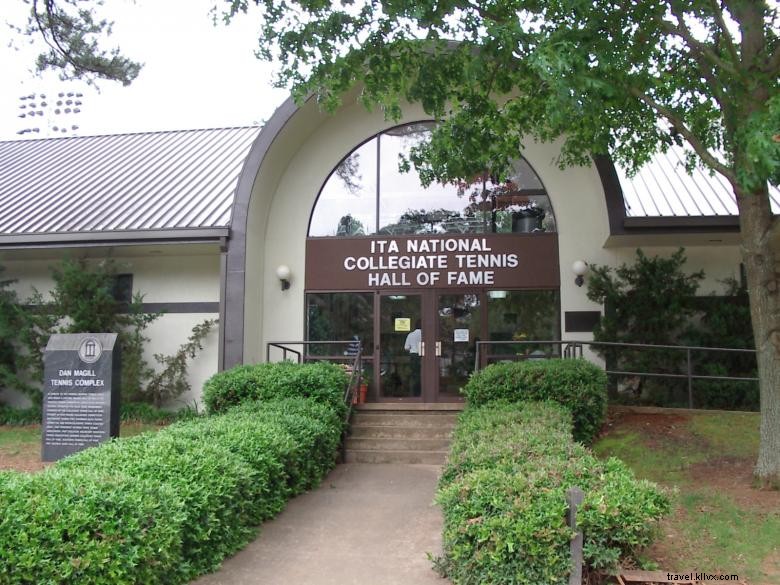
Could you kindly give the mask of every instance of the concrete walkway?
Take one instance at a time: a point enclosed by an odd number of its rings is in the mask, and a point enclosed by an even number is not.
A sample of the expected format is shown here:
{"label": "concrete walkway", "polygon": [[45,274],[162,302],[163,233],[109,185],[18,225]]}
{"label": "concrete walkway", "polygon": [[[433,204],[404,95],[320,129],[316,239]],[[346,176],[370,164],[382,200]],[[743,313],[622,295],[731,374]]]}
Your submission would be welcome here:
{"label": "concrete walkway", "polygon": [[258,538],[235,556],[226,560],[221,570],[198,579],[193,585],[444,585],[448,583],[434,572],[425,553],[440,554],[442,521],[439,509],[432,504],[440,467],[431,465],[369,464],[342,464],[329,474],[318,489],[293,499],[277,518],[264,524]]}

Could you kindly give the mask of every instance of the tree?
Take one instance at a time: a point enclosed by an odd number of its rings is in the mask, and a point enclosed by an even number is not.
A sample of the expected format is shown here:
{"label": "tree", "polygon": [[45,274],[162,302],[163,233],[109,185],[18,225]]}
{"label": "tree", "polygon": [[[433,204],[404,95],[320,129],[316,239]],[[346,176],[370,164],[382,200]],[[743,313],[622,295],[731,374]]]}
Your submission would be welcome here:
{"label": "tree", "polygon": [[256,4],[261,14],[260,55],[280,62],[279,85],[290,85],[298,100],[313,93],[326,109],[336,108],[345,92],[360,83],[360,100],[368,107],[381,107],[389,118],[399,119],[403,102],[420,102],[427,113],[441,121],[429,141],[414,148],[409,157],[425,181],[464,179],[486,170],[503,180],[526,139],[563,139],[560,165],[589,164],[593,155],[608,155],[632,171],[675,143],[687,147],[689,170],[700,163],[729,181],[738,203],[743,260],[745,264],[761,383],[761,444],[755,474],[765,482],[780,482],[780,288],[770,236],[777,222],[770,210],[767,184],[780,181],[780,122],[778,12],[766,2],[755,0],[637,0],[629,4],[607,0],[377,0],[329,2],[318,0],[226,0],[226,21]]}
{"label": "tree", "polygon": [[49,69],[59,71],[62,79],[82,79],[92,82],[97,79],[118,81],[127,86],[138,76],[142,65],[121,54],[119,48],[106,49],[101,45],[111,33],[112,22],[98,16],[92,5],[102,5],[102,0],[24,0],[31,8],[25,27],[16,27],[17,33],[44,40],[45,48],[38,56],[36,63],[39,72]]}
{"label": "tree", "polygon": [[0,265],[0,389],[11,388],[26,390],[27,386],[22,381],[19,376],[21,367],[18,353],[14,343],[21,325],[22,320],[20,311],[21,307],[16,292],[10,288],[15,281],[2,279],[2,274],[5,269]]}
{"label": "tree", "polygon": [[[691,323],[697,312],[695,295],[704,276],[703,270],[687,275],[683,268],[686,261],[684,249],[680,248],[668,258],[649,257],[639,248],[633,265],[624,264],[615,269],[608,266],[591,266],[587,297],[605,306],[605,314],[593,330],[595,341],[660,345],[683,344],[684,336],[691,331]],[[646,349],[635,351],[625,348],[618,350],[608,347],[596,348],[606,360],[609,369],[624,371],[679,374],[686,357],[684,352],[674,350]],[[638,399],[647,391],[647,386],[656,393],[665,390],[667,395],[679,393],[677,380],[638,377],[631,385]]]}

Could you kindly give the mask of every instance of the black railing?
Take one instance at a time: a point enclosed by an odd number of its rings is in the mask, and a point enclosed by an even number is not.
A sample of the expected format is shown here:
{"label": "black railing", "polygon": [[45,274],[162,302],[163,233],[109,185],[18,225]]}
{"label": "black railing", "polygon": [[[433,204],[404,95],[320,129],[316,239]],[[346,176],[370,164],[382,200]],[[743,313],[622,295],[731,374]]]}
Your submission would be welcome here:
{"label": "black railing", "polygon": [[[568,341],[564,340],[544,341],[476,341],[475,371],[489,363],[497,361],[514,361],[555,357],[574,358],[583,358],[583,346],[594,348],[613,348],[618,351],[623,350],[664,350],[685,352],[685,373],[626,371],[622,370],[604,369],[608,375],[627,377],[637,377],[683,379],[687,381],[688,407],[694,409],[693,380],[758,382],[758,377],[744,376],[708,375],[694,373],[693,352],[714,352],[750,354],[755,355],[756,349],[746,349],[669,345],[584,341]],[[491,347],[500,347],[503,346],[537,346],[535,350],[516,353],[489,353]]]}

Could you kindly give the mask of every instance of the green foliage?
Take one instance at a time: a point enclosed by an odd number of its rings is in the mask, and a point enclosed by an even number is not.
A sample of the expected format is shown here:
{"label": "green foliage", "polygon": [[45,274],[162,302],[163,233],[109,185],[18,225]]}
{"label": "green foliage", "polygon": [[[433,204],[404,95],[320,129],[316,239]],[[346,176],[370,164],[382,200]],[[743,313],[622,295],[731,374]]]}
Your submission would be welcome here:
{"label": "green foliage", "polygon": [[187,360],[193,358],[202,348],[203,340],[217,322],[210,319],[195,326],[188,340],[171,356],[156,354],[155,359],[163,368],[157,373],[144,359],[144,349],[149,340],[144,331],[163,314],[143,312],[143,295],[137,292],[128,304],[117,300],[115,290],[119,266],[111,259],[89,266],[85,260],[67,260],[51,269],[54,283],[49,301],[36,289],[25,307],[20,306],[14,293],[4,290],[8,283],[0,281],[0,349],[0,385],[24,390],[36,404],[40,404],[41,394],[38,386],[25,384],[24,380],[41,380],[43,376],[43,352],[50,335],[56,333],[117,332],[122,354],[122,400],[128,402],[149,401],[158,406],[190,390],[187,374]]}
{"label": "green foliage", "polygon": [[[684,343],[695,346],[751,349],[755,347],[747,291],[731,278],[723,282],[726,288],[722,296],[704,298],[700,305],[701,317],[685,336]],[[757,382],[694,380],[694,399],[696,407],[701,408],[732,410],[759,410],[759,390]],[[708,352],[695,354],[693,367],[696,374],[743,377],[758,377],[755,355],[743,353]]]}
{"label": "green foliage", "polygon": [[[115,299],[114,291],[118,265],[111,259],[90,266],[83,260],[66,259],[59,265],[51,268],[54,286],[51,292],[51,300],[47,301],[39,291],[35,290],[28,302],[31,308],[24,312],[24,324],[19,334],[19,342],[26,347],[25,364],[31,379],[40,380],[43,376],[43,352],[51,333],[109,332],[118,333],[122,354],[122,388],[124,400],[137,400],[142,396],[140,391],[153,372],[146,363],[143,357],[144,344],[150,340],[144,334],[144,330],[162,314],[146,314],[142,311],[143,295],[137,292],[128,305]],[[40,391],[36,388],[32,397],[36,403],[40,401]]]}
{"label": "green foliage", "polygon": [[292,397],[245,404],[219,416],[199,418],[171,425],[161,431],[113,441],[81,452],[34,476],[0,473],[0,582],[12,585],[34,583],[142,583],[150,585],[187,583],[198,575],[216,569],[225,557],[235,552],[255,534],[257,524],[277,514],[291,496],[317,485],[335,463],[344,421],[330,405],[310,398]]}
{"label": "green foliage", "polygon": [[[147,403],[137,402],[120,402],[120,419],[124,422],[135,422],[149,424],[167,424],[200,416],[195,408],[186,407],[175,411],[163,410]],[[42,411],[40,406],[33,406],[29,408],[16,408],[0,404],[0,425],[16,426],[40,424],[42,419]]]}
{"label": "green foliage", "polygon": [[49,305],[61,319],[67,316],[67,322],[61,323],[58,332],[63,333],[95,332],[114,331],[125,322],[121,314],[121,303],[113,297],[114,279],[117,272],[116,264],[111,260],[98,263],[94,268],[90,269],[85,260],[65,259],[59,265],[51,268],[54,286],[51,292],[52,301]]}
{"label": "green foliage", "polygon": [[10,473],[0,476],[0,508],[3,520],[0,525],[0,582],[8,584],[54,583],[68,584],[85,583],[107,585],[145,583],[171,583],[170,573],[175,570],[181,554],[183,503],[170,486],[162,482],[132,476],[113,470],[108,473],[81,468],[77,471],[56,468],[33,475]]}
{"label": "green foliage", "polygon": [[[689,275],[682,270],[686,260],[683,248],[668,258],[648,257],[639,249],[634,265],[623,265],[615,270],[605,266],[592,266],[588,286],[588,298],[605,305],[605,314],[594,330],[595,341],[668,345],[685,345],[705,347],[750,348],[754,345],[747,292],[733,279],[724,281],[726,289],[721,296],[705,297],[694,296],[703,277],[702,271]],[[678,350],[596,348],[607,360],[608,368],[626,371],[683,374],[686,370],[686,352]],[[740,381],[693,380],[694,405],[699,408],[757,410],[759,405],[758,384]],[[688,406],[686,380],[641,378],[622,378],[627,383],[622,393],[613,393],[613,400],[667,406]],[[756,377],[756,360],[752,354],[705,351],[693,351],[692,372],[700,375]]]}
{"label": "green foliage", "polygon": [[158,407],[171,399],[176,398],[192,389],[187,378],[187,361],[194,358],[203,348],[203,341],[217,323],[215,319],[208,319],[194,326],[191,334],[186,341],[177,351],[174,355],[155,354],[155,360],[164,368],[159,372],[153,373],[144,393]]}
{"label": "green foliage", "polygon": [[185,408],[174,411],[164,410],[144,402],[120,402],[120,420],[123,422],[134,422],[148,424],[169,424],[178,421],[187,420],[191,418],[197,418],[199,415],[195,409],[189,408]]}
{"label": "green foliage", "polygon": [[216,374],[205,383],[203,390],[203,400],[210,413],[224,412],[231,407],[249,401],[270,399],[284,397],[311,397],[328,404],[337,411],[344,408],[343,395],[348,379],[343,369],[336,365],[324,362],[297,364],[286,362],[239,366]]}
{"label": "green foliage", "polygon": [[[16,345],[19,330],[22,324],[21,308],[16,293],[9,288],[14,281],[0,279],[0,388],[12,388],[22,390],[27,390],[26,386],[20,377],[23,367]],[[0,276],[5,268],[0,266]]]}
{"label": "green foliage", "polygon": [[403,3],[377,0],[361,3],[326,3],[301,0],[230,0],[223,16],[226,22],[252,5],[259,7],[261,56],[279,63],[278,86],[291,86],[299,100],[313,93],[326,108],[335,109],[346,92],[361,83],[360,100],[368,107],[380,107],[389,118],[399,119],[404,101],[420,103],[427,115],[444,120],[431,141],[412,156],[415,165],[432,180],[466,179],[487,169],[498,175],[507,174],[523,140],[562,138],[561,164],[588,163],[592,154],[608,154],[633,170],[648,160],[653,152],[685,140],[704,162],[748,189],[764,186],[780,169],[780,145],[772,137],[780,119],[780,101],[777,97],[780,60],[772,57],[778,44],[777,16],[764,1],[735,6],[704,2],[674,5],[646,0],[633,3],[630,11],[616,10],[613,2],[584,0],[563,3],[501,0],[487,4],[424,1]]}
{"label": "green foliage", "polygon": [[25,425],[40,424],[42,419],[42,414],[41,407],[36,405],[29,408],[15,408],[6,405],[0,404],[0,425],[17,426]]}
{"label": "green foliage", "polygon": [[557,402],[567,407],[572,414],[574,426],[574,439],[589,444],[599,431],[606,415],[607,397],[606,391],[607,379],[605,373],[598,367],[584,360],[558,359],[545,359],[493,364],[473,374],[463,391],[470,405],[479,406],[494,401],[510,401],[514,402],[536,400]]}
{"label": "green foliage", "polygon": [[142,66],[121,54],[119,48],[105,49],[103,44],[111,32],[112,22],[99,17],[94,8],[87,6],[79,0],[49,0],[32,2],[26,26],[12,26],[17,34],[32,37],[40,37],[44,42],[45,50],[38,55],[36,62],[38,73],[50,69],[59,71],[61,79],[85,79],[89,84],[98,78],[119,81],[126,87],[138,76]]}
{"label": "green foliage", "polygon": [[[591,266],[588,282],[588,298],[605,306],[605,313],[594,330],[594,341],[667,345],[680,344],[696,312],[695,294],[704,275],[703,271],[687,274],[682,270],[686,260],[684,249],[680,248],[669,257],[648,257],[639,248],[633,265],[623,264],[615,270],[608,266]],[[686,356],[684,351],[657,349],[613,349],[596,347],[597,352],[606,358],[608,369],[627,371],[682,374]],[[664,379],[640,379],[632,383],[631,390],[636,397],[652,395],[677,390],[677,394],[685,394],[687,386]]]}
{"label": "green foliage", "polygon": [[567,583],[570,566],[569,546],[571,531],[565,523],[566,489],[577,486],[585,491],[585,500],[577,515],[585,536],[584,553],[588,569],[606,572],[616,569],[616,563],[631,559],[653,539],[655,522],[669,510],[669,500],[653,484],[636,480],[628,469],[616,459],[599,462],[584,446],[573,441],[570,433],[571,417],[565,409],[555,403],[523,403],[495,403],[475,408],[471,405],[460,417],[448,461],[441,478],[437,500],[444,514],[444,557],[437,562],[439,567],[454,584],[492,583],[545,584]]}
{"label": "green foliage", "polygon": [[631,265],[623,264],[615,270],[608,266],[591,265],[588,281],[588,299],[606,306],[606,313],[594,330],[595,341],[613,341],[629,343],[668,344],[681,336],[695,312],[694,297],[704,275],[703,270],[687,275],[681,270],[686,261],[684,248],[680,248],[668,258],[656,256],[648,258],[641,249],[637,249],[635,263]]}

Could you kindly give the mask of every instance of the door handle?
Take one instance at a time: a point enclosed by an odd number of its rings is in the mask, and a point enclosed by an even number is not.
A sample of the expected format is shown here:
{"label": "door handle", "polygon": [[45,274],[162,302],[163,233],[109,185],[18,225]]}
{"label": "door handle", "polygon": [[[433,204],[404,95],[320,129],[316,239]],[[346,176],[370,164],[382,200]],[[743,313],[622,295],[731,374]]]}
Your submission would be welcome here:
{"label": "door handle", "polygon": [[423,342],[419,342],[418,353],[421,357],[425,355],[425,343]]}
{"label": "door handle", "polygon": [[435,345],[435,355],[437,356],[441,356],[442,354],[442,343],[441,341],[437,341]]}

